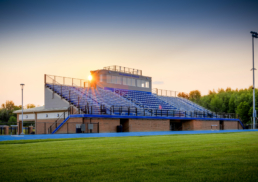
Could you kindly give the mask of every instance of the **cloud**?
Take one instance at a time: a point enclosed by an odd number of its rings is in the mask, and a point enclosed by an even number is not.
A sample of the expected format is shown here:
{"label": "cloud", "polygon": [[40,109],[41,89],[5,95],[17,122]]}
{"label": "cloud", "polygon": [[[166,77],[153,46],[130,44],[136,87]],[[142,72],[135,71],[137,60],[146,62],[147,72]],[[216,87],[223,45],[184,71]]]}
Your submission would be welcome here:
{"label": "cloud", "polygon": [[160,85],[165,83],[162,81],[155,81],[151,83],[153,84]]}

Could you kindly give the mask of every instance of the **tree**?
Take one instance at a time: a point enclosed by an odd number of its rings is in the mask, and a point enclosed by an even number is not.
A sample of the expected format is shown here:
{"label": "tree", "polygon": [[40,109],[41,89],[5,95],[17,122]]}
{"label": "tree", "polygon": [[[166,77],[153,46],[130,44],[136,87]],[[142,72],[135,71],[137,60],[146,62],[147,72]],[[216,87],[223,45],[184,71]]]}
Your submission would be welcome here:
{"label": "tree", "polygon": [[8,110],[9,111],[11,111],[14,107],[14,102],[12,101],[7,100],[6,103],[7,104],[2,104],[2,108],[4,108]]}
{"label": "tree", "polygon": [[213,111],[218,112],[222,112],[222,110],[223,102],[221,98],[220,99],[217,95],[212,99],[210,104]]}
{"label": "tree", "polygon": [[6,108],[2,108],[0,111],[0,120],[4,121],[2,122],[6,122],[9,120],[10,114],[9,116],[10,110],[9,112]]}
{"label": "tree", "polygon": [[218,93],[222,93],[226,91],[222,88],[219,88],[218,91]]}
{"label": "tree", "polygon": [[213,88],[213,91],[209,90],[209,94],[207,95],[211,95],[216,94],[216,92]]}
{"label": "tree", "polygon": [[236,107],[235,103],[235,99],[236,99],[234,95],[231,95],[229,102],[229,108],[228,112],[231,113],[235,113]]}
{"label": "tree", "polygon": [[216,95],[221,99],[223,103],[222,106],[221,111],[227,113],[229,109],[229,102],[231,95],[231,93],[229,92],[224,92],[226,91],[222,92],[224,91],[221,92]]}
{"label": "tree", "polygon": [[21,110],[22,108],[22,106],[21,105],[17,106],[15,105],[13,109],[14,111],[17,110]]}
{"label": "tree", "polygon": [[201,92],[198,90],[194,90],[189,93],[189,98],[190,100],[195,102],[198,103],[199,103],[201,96]]}
{"label": "tree", "polygon": [[27,104],[26,107],[27,109],[31,108],[35,108],[35,105],[33,104]]}
{"label": "tree", "polygon": [[236,112],[244,123],[248,123],[246,122],[250,121],[250,117],[251,117],[249,114],[250,108],[249,104],[245,101],[243,102],[241,102],[238,106],[236,110]]}
{"label": "tree", "polygon": [[179,92],[177,96],[180,97],[187,99],[189,99],[189,98],[188,94],[183,92]]}
{"label": "tree", "polygon": [[11,116],[8,121],[8,123],[16,123],[17,122],[17,118],[15,116]]}
{"label": "tree", "polygon": [[231,92],[233,90],[229,87],[227,87],[226,90],[226,92]]}
{"label": "tree", "polygon": [[[0,115],[0,120],[3,122],[8,122],[9,120],[12,116],[16,118],[17,116],[17,114],[13,113],[15,110],[20,110],[22,108],[20,104],[20,106],[16,106],[13,101],[7,100],[6,103],[1,104]],[[33,104],[28,105],[31,107],[35,107],[35,105]]]}

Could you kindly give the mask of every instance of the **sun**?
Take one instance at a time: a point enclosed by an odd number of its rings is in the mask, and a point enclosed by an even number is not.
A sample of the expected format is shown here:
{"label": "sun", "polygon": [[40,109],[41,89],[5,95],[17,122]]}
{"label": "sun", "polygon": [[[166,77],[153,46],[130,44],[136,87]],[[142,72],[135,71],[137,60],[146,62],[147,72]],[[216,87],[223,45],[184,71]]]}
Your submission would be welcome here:
{"label": "sun", "polygon": [[89,75],[88,78],[89,81],[93,80],[92,79],[92,75]]}

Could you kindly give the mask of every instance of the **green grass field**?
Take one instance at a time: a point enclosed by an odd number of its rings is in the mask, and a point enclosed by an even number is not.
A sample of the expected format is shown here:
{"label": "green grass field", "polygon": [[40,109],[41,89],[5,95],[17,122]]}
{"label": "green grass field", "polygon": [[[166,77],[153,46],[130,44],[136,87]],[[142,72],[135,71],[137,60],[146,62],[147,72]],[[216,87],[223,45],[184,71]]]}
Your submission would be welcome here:
{"label": "green grass field", "polygon": [[0,181],[258,181],[258,132],[246,132],[244,133],[206,134],[196,135],[181,135],[159,136],[135,137],[99,138],[70,139],[58,140],[38,140],[22,141],[0,142]]}

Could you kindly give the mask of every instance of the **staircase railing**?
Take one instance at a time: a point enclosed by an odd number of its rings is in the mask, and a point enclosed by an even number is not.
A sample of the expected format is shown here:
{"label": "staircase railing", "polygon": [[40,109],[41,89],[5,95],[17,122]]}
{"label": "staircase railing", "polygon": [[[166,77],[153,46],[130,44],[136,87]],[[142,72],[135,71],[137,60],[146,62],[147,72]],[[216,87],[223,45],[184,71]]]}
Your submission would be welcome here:
{"label": "staircase railing", "polygon": [[48,134],[51,134],[58,126],[58,122],[60,124],[61,123],[65,120],[66,116],[65,118],[65,112],[48,128]]}

